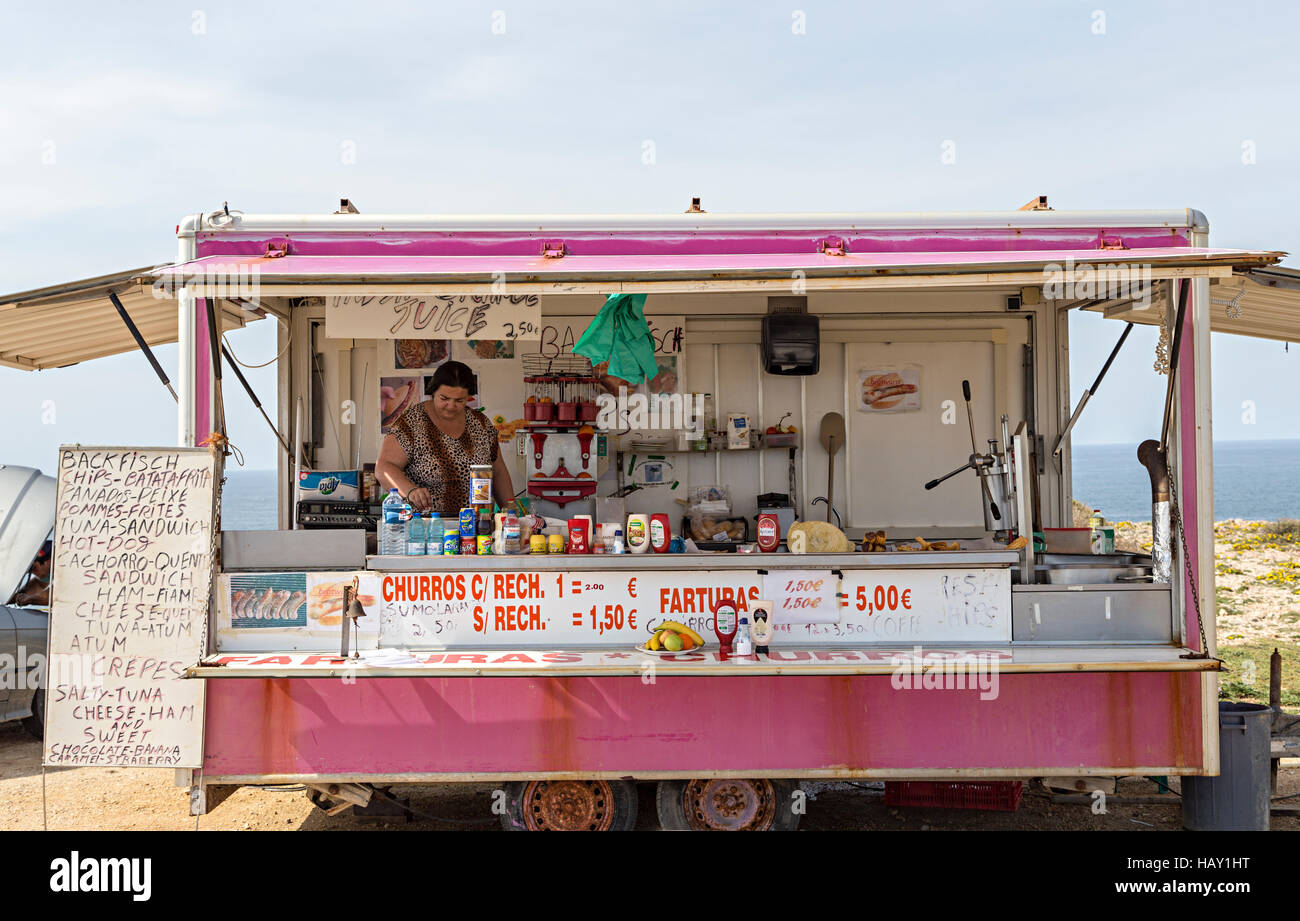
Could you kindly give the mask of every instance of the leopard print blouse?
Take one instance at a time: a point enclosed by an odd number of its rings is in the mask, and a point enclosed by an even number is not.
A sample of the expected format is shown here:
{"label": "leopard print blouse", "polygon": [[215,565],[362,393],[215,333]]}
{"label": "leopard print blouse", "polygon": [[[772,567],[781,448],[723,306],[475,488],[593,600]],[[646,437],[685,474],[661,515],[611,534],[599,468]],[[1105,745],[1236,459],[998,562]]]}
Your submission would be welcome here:
{"label": "leopard print blouse", "polygon": [[425,401],[409,407],[392,425],[390,430],[409,460],[404,473],[416,486],[428,489],[435,512],[445,517],[455,517],[461,508],[469,506],[470,464],[494,464],[499,453],[496,429],[482,412],[466,409],[466,429],[460,438],[452,438],[442,433],[429,417]]}

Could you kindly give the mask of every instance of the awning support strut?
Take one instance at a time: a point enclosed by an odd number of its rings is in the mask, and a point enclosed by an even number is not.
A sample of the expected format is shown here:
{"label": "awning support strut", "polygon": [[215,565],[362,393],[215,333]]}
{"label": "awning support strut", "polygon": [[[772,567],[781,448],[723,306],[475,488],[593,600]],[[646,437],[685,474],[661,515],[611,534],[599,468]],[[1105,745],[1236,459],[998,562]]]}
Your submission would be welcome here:
{"label": "awning support strut", "polygon": [[179,403],[179,399],[170,382],[151,349],[142,336],[115,292],[110,291],[108,297],[139,347],[145,355],[162,383],[177,403]]}

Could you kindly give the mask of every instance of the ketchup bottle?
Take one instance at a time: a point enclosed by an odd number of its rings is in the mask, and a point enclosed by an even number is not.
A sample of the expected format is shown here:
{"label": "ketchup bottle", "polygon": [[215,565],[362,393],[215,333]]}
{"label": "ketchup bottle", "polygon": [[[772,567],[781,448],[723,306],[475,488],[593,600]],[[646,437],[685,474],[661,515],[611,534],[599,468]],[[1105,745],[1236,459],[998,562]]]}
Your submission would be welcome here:
{"label": "ketchup bottle", "polygon": [[[712,607],[715,634],[718,638],[720,652],[725,659],[732,654],[733,641],[736,636],[739,625],[738,607],[734,600],[723,597],[716,600]],[[730,609],[730,616],[726,618],[730,629],[724,630],[721,625],[722,618],[718,617],[721,609]]]}
{"label": "ketchup bottle", "polygon": [[656,513],[651,516],[649,526],[649,537],[651,549],[657,553],[664,553],[668,552],[671,539],[671,529],[669,515],[661,513]]}
{"label": "ketchup bottle", "polygon": [[757,542],[761,552],[775,552],[779,547],[781,538],[779,516],[768,513],[760,514],[757,521]]}

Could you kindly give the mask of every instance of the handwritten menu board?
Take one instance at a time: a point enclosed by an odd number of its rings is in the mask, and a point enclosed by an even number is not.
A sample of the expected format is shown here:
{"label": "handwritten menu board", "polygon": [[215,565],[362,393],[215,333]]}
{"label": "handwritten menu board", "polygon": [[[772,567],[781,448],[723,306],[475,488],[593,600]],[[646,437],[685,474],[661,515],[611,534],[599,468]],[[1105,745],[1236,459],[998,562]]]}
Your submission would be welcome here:
{"label": "handwritten menu board", "polygon": [[326,298],[326,335],[335,338],[503,340],[537,339],[541,329],[540,298],[536,295],[382,295],[378,296],[343,296]]}
{"label": "handwritten menu board", "polygon": [[201,767],[204,681],[183,679],[185,668],[198,662],[206,648],[219,463],[216,453],[204,448],[121,448],[64,446],[59,456],[50,639],[46,682],[47,706],[44,765]]}

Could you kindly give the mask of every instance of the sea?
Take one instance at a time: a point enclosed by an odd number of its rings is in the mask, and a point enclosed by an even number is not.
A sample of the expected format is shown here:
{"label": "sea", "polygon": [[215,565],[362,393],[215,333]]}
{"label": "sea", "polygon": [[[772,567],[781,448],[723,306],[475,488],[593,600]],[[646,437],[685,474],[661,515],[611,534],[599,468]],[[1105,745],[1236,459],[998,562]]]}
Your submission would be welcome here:
{"label": "sea", "polygon": [[[1215,442],[1214,453],[1215,519],[1276,520],[1280,518],[1300,518],[1300,439],[1292,440]],[[1148,473],[1136,460],[1136,444],[1076,445],[1073,450],[1073,495],[1091,508],[1097,508],[1110,521],[1150,521],[1150,489]],[[223,492],[222,527],[232,530],[264,530],[276,528],[275,470],[227,470],[228,479]]]}

